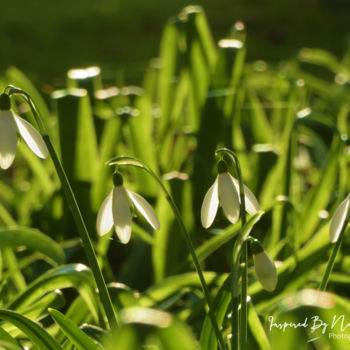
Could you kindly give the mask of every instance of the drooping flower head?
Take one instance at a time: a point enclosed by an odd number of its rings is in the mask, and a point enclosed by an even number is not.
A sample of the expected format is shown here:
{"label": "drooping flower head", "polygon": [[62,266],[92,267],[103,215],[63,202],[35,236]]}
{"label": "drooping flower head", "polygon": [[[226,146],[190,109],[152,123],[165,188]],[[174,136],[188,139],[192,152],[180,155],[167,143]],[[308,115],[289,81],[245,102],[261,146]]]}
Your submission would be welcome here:
{"label": "drooping flower head", "polygon": [[347,223],[347,219],[349,214],[350,204],[350,194],[348,194],[346,198],[344,200],[337,208],[332,218],[330,226],[330,239],[332,243],[334,243],[338,240],[341,233],[344,228],[344,225],[348,224]]}
{"label": "drooping flower head", "polygon": [[129,242],[131,235],[131,221],[132,219],[131,208],[133,208],[144,217],[151,227],[158,230],[161,227],[157,216],[150,204],[140,195],[125,188],[123,184],[123,179],[120,173],[116,172],[113,177],[114,187],[110,193],[103,202],[99,210],[97,218],[97,231],[100,236],[104,235],[110,231],[113,225],[117,235],[121,242],[125,244]]}
{"label": "drooping flower head", "polygon": [[270,292],[274,291],[276,287],[278,279],[276,266],[269,256],[263,248],[260,242],[256,239],[254,239],[251,245],[251,249],[253,254],[253,258],[255,270],[258,279],[264,289]]}
{"label": "drooping flower head", "polygon": [[[209,228],[212,224],[215,218],[219,205],[221,205],[226,218],[233,224],[237,223],[240,213],[240,207],[239,184],[238,180],[232,176],[229,172],[225,161],[221,160],[218,163],[218,175],[213,184],[209,189],[206,194],[203,201],[201,211],[201,221],[204,228]],[[245,202],[245,207],[248,214],[253,215],[260,210],[259,204],[253,193],[244,184]]]}
{"label": "drooping flower head", "polygon": [[5,93],[0,95],[0,168],[5,169],[10,167],[14,160],[17,148],[17,130],[21,136],[31,150],[40,158],[47,158],[48,154],[47,148],[39,132],[28,122],[14,113],[11,109],[10,97]]}

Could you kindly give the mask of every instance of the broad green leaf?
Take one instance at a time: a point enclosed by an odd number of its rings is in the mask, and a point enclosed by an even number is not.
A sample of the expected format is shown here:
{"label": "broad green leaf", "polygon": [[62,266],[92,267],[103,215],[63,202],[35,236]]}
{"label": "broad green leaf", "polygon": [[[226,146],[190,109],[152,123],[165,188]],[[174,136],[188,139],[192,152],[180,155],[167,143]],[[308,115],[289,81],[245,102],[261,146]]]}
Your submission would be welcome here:
{"label": "broad green leaf", "polygon": [[[135,102],[135,108],[137,108],[139,114],[136,116],[131,116],[128,123],[130,130],[129,146],[132,150],[133,154],[136,158],[142,159],[153,171],[158,172],[157,165],[156,152],[153,134],[153,124],[152,105],[148,96],[144,95],[137,98]],[[139,188],[138,192],[144,193],[145,195],[152,196],[156,194],[157,189],[157,185],[149,176],[145,176],[145,174],[137,173],[136,176],[136,182]]]}
{"label": "broad green leaf", "polygon": [[98,345],[98,343],[94,341],[88,336],[71,320],[58,311],[54,309],[49,309],[49,313],[60,328],[65,334],[70,341],[80,350],[91,350],[102,349],[102,347]]}
{"label": "broad green leaf", "polygon": [[84,324],[80,327],[82,331],[92,339],[99,343],[100,343],[105,339],[109,337],[110,337],[110,332],[107,331],[101,328],[94,325],[86,324]]}
{"label": "broad green leaf", "polygon": [[335,73],[337,73],[342,70],[341,64],[340,64],[338,59],[334,55],[327,51],[321,49],[317,49],[305,48],[299,52],[298,59],[303,62],[309,63],[322,66],[326,68]]}
{"label": "broad green leaf", "polygon": [[[199,247],[196,250],[197,255],[200,262],[204,261],[207,257],[213,253],[223,245],[229,241],[239,233],[239,229],[237,225],[230,225],[230,226],[204,243]],[[247,223],[247,228],[251,229],[260,219],[264,212],[259,212],[250,218]]]}
{"label": "broad green leaf", "polygon": [[69,265],[64,265],[54,268],[43,274],[32,283],[8,305],[8,308],[16,310],[23,310],[24,307],[32,302],[39,299],[48,292],[57,289],[61,289],[73,287],[77,289],[85,301],[88,306],[90,311],[95,319],[99,319],[99,309],[93,276],[90,269],[88,269],[85,265],[79,264],[73,264]]}
{"label": "broad green leaf", "polygon": [[146,347],[160,347],[161,349],[172,350],[180,349],[187,350],[194,350],[198,348],[193,336],[188,328],[181,321],[172,318],[170,314],[156,310],[136,307],[123,310],[121,316],[123,325],[115,331],[111,338],[106,343],[106,350],[118,349],[123,350],[134,350]]}
{"label": "broad green leaf", "polygon": [[34,322],[18,313],[11,310],[0,309],[0,319],[6,320],[14,325],[18,328],[35,344],[42,350],[60,350],[61,348],[51,336],[44,329]]}
{"label": "broad green leaf", "polygon": [[[153,306],[167,298],[181,289],[190,286],[200,288],[200,282],[197,273],[186,273],[182,274],[173,276],[166,278],[160,282],[153,285],[144,292],[140,298],[140,305],[147,307]],[[218,277],[216,273],[212,272],[204,272],[204,276],[208,284],[212,283]]]}
{"label": "broad green leaf", "polygon": [[[158,282],[162,280],[165,276],[171,275],[177,272],[181,261],[187,256],[187,250],[182,236],[179,232],[179,227],[172,210],[164,196],[159,197],[157,203],[157,211],[158,215],[162,220],[160,229],[154,232],[154,242],[152,252],[153,265],[155,276],[155,281]],[[189,180],[181,178],[180,174],[172,173],[174,174],[167,174],[167,187],[182,215],[185,224],[188,229],[193,223],[193,216],[191,211],[188,207],[191,203],[191,199],[185,196],[190,193],[189,186]],[[186,217],[187,212],[190,214],[190,218]]]}
{"label": "broad green leaf", "polygon": [[319,178],[317,185],[310,191],[304,200],[301,216],[300,225],[303,229],[303,234],[300,236],[303,243],[310,237],[320,220],[319,213],[322,210],[326,209],[333,192],[337,179],[339,160],[338,161],[339,153],[339,140],[336,135],[330,150]]}
{"label": "broad green leaf", "polygon": [[86,90],[80,89],[57,90],[51,95],[56,103],[56,110],[59,127],[61,158],[68,177],[75,180],[86,181],[92,181],[96,177],[97,153],[97,143],[93,117],[89,100]]}
{"label": "broad green leaf", "polygon": [[[231,293],[231,287],[232,281],[230,275],[224,283],[217,293],[213,303],[214,312],[218,325],[219,329],[222,328],[223,323],[225,316],[228,312],[228,309],[231,303],[232,296]],[[200,340],[201,348],[209,350],[216,350],[218,347],[218,343],[210,318],[206,315],[201,331]]]}
{"label": "broad green leaf", "polygon": [[99,151],[100,155],[99,163],[97,167],[97,173],[96,180],[92,183],[91,193],[93,208],[96,212],[98,210],[106,195],[107,194],[106,189],[108,183],[112,184],[112,169],[105,165],[105,162],[109,159],[114,156],[115,150],[120,138],[121,132],[121,121],[116,115],[114,118],[105,122],[101,138]]}
{"label": "broad green leaf", "polygon": [[7,79],[10,84],[22,89],[28,93],[29,93],[35,102],[42,116],[46,119],[48,118],[50,114],[47,106],[44,100],[41,95],[35,87],[34,85],[28,78],[25,74],[18,69],[14,67],[7,68],[6,75]]}
{"label": "broad green leaf", "polygon": [[251,116],[247,118],[250,125],[254,143],[260,144],[263,143],[269,143],[273,141],[273,133],[268,119],[261,102],[258,97],[253,91],[247,94],[249,103],[253,110],[249,113]]}
{"label": "broad green leaf", "polygon": [[176,92],[174,90],[174,81],[177,58],[178,35],[178,31],[176,27],[173,23],[169,23],[164,29],[160,47],[160,55],[161,63],[159,78],[159,87],[158,91],[159,97],[161,114],[159,122],[160,133],[163,134],[171,121],[170,117],[172,108],[173,96]]}
{"label": "broad green leaf", "polygon": [[24,348],[17,346],[19,345],[15,345],[4,340],[0,340],[0,349],[3,350],[21,350]]}
{"label": "broad green leaf", "polygon": [[51,238],[37,230],[27,228],[23,227],[15,227],[11,228],[0,228],[0,248],[8,247],[13,248],[25,247],[31,250],[37,251],[44,255],[51,263],[59,265],[64,263],[65,257],[63,250],[60,245],[55,242]]}
{"label": "broad green leaf", "polygon": [[259,346],[260,350],[271,350],[271,347],[267,336],[263,326],[255,309],[251,302],[250,304],[249,302],[248,313],[248,320],[249,328]]}
{"label": "broad green leaf", "polygon": [[[14,350],[23,349],[13,337],[8,333],[0,327],[0,349],[2,349],[2,345],[5,349],[8,349],[7,347],[9,345],[13,347],[10,347],[9,349],[16,349]],[[5,342],[3,343],[1,342]],[[6,345],[5,343],[6,342]]]}
{"label": "broad green leaf", "polygon": [[21,313],[32,320],[38,320],[46,316],[47,316],[47,312],[48,308],[60,308],[64,306],[66,302],[65,298],[60,290],[56,290],[45,295],[39,300],[34,303],[29,305],[21,311]]}
{"label": "broad green leaf", "polygon": [[[90,311],[88,306],[84,299],[80,295],[74,299],[65,313],[65,316],[72,320],[76,324],[83,324],[87,322],[93,322],[93,318]],[[66,337],[62,330],[55,324],[51,327],[50,332],[60,344],[63,343]]]}

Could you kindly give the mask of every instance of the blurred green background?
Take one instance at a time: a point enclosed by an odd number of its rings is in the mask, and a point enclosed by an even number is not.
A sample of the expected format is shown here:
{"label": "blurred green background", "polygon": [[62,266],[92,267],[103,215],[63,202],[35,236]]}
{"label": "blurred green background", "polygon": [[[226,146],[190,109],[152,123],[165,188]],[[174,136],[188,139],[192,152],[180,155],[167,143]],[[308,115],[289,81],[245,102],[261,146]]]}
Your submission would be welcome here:
{"label": "blurred green background", "polygon": [[[66,71],[71,68],[98,65],[102,67],[105,80],[114,79],[117,71],[123,71],[126,75],[128,83],[137,83],[140,79],[148,61],[157,55],[162,30],[168,18],[176,14],[185,6],[192,3],[188,0],[165,1],[157,0],[66,0],[36,1],[18,0],[13,2],[1,0],[0,23],[0,68],[2,72],[9,66],[13,65],[19,68],[37,83],[47,83],[59,87],[64,85]],[[248,36],[248,61],[259,59],[270,61],[278,61],[292,57],[301,47],[319,47],[330,51],[339,57],[343,52],[349,36],[350,1],[346,0],[217,0],[206,0],[193,2],[204,7],[216,41],[225,36],[234,22],[241,19],[246,24]]]}

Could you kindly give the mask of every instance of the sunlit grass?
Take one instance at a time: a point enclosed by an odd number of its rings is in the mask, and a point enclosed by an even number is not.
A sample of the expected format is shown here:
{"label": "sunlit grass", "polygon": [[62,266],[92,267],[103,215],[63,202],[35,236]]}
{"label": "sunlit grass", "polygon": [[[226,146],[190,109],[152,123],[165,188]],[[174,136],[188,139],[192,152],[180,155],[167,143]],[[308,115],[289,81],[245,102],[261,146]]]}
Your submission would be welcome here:
{"label": "sunlit grass", "polygon": [[[246,62],[246,36],[241,23],[217,44],[213,39],[201,7],[187,7],[166,26],[160,44],[160,58],[152,61],[145,74],[142,86],[109,86],[104,83],[103,72],[95,68],[70,72],[67,87],[44,97],[16,67],[8,69],[0,82],[1,92],[9,83],[26,91],[36,104],[72,186],[120,323],[112,332],[104,310],[105,303],[95,286],[96,269],[86,257],[78,233],[62,190],[66,191],[67,184],[61,185],[51,160],[39,160],[21,140],[12,167],[0,173],[0,278],[1,282],[0,339],[5,349],[137,349],[150,347],[162,349],[218,349],[218,329],[223,339],[221,347],[229,349],[231,344],[249,349],[296,349],[309,343],[310,349],[347,349],[347,341],[328,334],[348,334],[334,320],[344,314],[344,325],[350,322],[348,238],[346,232],[348,210],[342,212],[342,240],[334,250],[329,235],[331,218],[348,193],[349,153],[348,144],[350,103],[348,86],[350,77],[349,51],[340,59],[323,50],[303,49],[297,57],[272,65],[267,62]],[[141,217],[130,202],[130,243],[123,244],[113,230],[102,236],[96,232],[97,211],[112,188],[115,166],[122,175],[126,189],[143,195],[154,209],[161,225],[147,225],[155,220],[153,211]],[[233,203],[220,190],[210,205],[216,208],[223,196],[227,207],[208,210],[210,218],[201,218],[202,201],[218,175],[217,163],[226,162],[223,172],[229,172],[242,186],[226,186],[236,197]],[[12,95],[12,109],[39,129],[31,110],[23,97]],[[242,216],[243,182],[246,194],[255,196],[259,203],[254,211]],[[285,332],[272,324],[303,323],[307,317],[307,326],[287,327]],[[240,307],[240,293],[248,292],[247,311]],[[312,330],[316,317],[329,325],[322,334],[322,327]],[[234,151],[233,161],[228,161],[221,153],[223,147]],[[263,243],[256,252],[249,246],[257,240]],[[242,336],[247,317],[247,344]],[[237,206],[234,221],[231,216],[231,205]],[[277,284],[274,270],[269,256],[277,267]]]}

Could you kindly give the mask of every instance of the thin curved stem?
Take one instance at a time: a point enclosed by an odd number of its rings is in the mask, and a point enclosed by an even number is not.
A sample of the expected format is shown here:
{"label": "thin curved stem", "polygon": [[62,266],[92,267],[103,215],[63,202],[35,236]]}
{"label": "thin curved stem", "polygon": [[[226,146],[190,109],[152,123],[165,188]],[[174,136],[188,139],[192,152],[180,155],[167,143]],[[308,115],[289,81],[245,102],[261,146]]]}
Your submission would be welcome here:
{"label": "thin curved stem", "polygon": [[[241,304],[239,321],[240,325],[239,329],[239,339],[241,347],[240,346],[241,350],[247,349],[247,316],[248,312],[247,299],[247,283],[248,285],[247,274],[248,256],[247,245],[244,241],[241,248],[242,279],[241,292]],[[222,153],[230,157],[234,164],[239,184],[240,208],[241,224],[242,230],[246,223],[245,195],[243,179],[239,161],[238,158],[234,152],[226,148],[222,148],[218,150],[217,149],[216,154],[220,154]],[[238,317],[237,319],[232,318],[232,329],[237,327],[233,323],[238,321]],[[237,340],[233,340],[233,336],[231,345],[233,349],[236,346]],[[238,310],[234,310],[231,312],[238,314]],[[233,301],[236,296],[232,295]],[[239,262],[232,262],[235,264],[239,264]],[[234,302],[233,307],[237,307]]]}
{"label": "thin curved stem", "polygon": [[164,184],[163,184],[161,180],[146,164],[139,160],[131,157],[118,157],[113,159],[106,163],[108,165],[126,165],[138,167],[144,170],[150,174],[160,186],[163,191],[168,202],[181,229],[184,238],[189,250],[195,267],[209,308],[208,315],[210,319],[218,341],[221,350],[227,349],[224,340],[220,331],[215,317],[214,310],[209,291],[208,287],[206,282],[198,259],[191,239],[189,233],[188,233],[184,224],[179,210]]}
{"label": "thin curved stem", "polygon": [[347,227],[347,223],[345,223],[340,234],[338,239],[333,249],[326,268],[324,275],[320,284],[319,289],[320,291],[324,291],[326,290],[329,279],[334,266],[336,257],[341,245],[343,237]]}
{"label": "thin curved stem", "polygon": [[80,235],[87,258],[95,279],[103,307],[105,311],[110,328],[115,328],[119,324],[118,316],[115,312],[113,306],[105,281],[99,266],[97,260],[89,234],[78,205],[75,196],[63,167],[52,144],[50,137],[48,136],[46,128],[34,103],[29,94],[22,90],[11,86],[9,86],[9,95],[14,94],[20,94],[25,97],[29,105],[37,123],[54,165],[62,186],[63,191],[66,197],[67,202]]}

